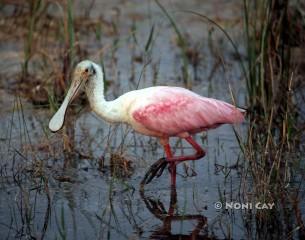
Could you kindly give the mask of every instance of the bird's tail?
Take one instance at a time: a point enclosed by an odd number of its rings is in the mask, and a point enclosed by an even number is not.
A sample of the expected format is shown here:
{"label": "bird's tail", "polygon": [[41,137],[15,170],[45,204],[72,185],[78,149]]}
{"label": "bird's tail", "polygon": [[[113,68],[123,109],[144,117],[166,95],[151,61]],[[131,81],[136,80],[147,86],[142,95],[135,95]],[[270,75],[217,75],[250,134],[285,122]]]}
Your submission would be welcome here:
{"label": "bird's tail", "polygon": [[248,109],[240,107],[237,107],[237,108],[241,113],[246,114],[248,111]]}
{"label": "bird's tail", "polygon": [[237,107],[237,108],[240,112],[240,114],[241,112],[244,118],[245,118],[249,112],[250,111],[246,108],[242,107]]}

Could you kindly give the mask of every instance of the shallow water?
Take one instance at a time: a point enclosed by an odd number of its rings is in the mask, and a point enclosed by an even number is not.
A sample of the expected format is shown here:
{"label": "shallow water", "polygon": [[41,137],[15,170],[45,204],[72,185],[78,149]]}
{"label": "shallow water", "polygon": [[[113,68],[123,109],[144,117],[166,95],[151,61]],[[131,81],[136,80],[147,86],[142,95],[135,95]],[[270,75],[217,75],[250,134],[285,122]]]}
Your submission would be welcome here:
{"label": "shallow water", "polygon": [[[72,141],[74,155],[63,153],[63,133],[52,134],[47,128],[48,122],[52,114],[49,110],[39,109],[24,100],[1,90],[0,128],[1,156],[0,231],[2,239],[39,239],[43,237],[47,239],[191,239],[186,236],[194,239],[233,238],[251,238],[256,233],[246,231],[241,210],[225,211],[215,208],[215,203],[223,200],[240,202],[239,195],[241,167],[239,160],[242,156],[232,126],[226,125],[195,137],[208,153],[202,160],[187,163],[188,172],[197,176],[187,176],[182,163],[178,168],[177,187],[175,191],[170,188],[169,174],[167,169],[160,178],[154,180],[141,191],[140,183],[148,167],[164,155],[156,139],[138,135],[124,125],[112,126],[99,119],[87,108],[68,118],[67,129],[75,129]],[[201,22],[198,18],[177,12],[178,9],[195,10],[214,18],[230,30],[233,37],[241,39],[238,22],[241,17],[237,13],[240,6],[232,1],[216,1],[204,2],[194,0],[183,3],[179,1],[170,1],[165,5],[176,18],[179,26],[189,34],[189,38],[193,45],[197,45],[201,59],[198,69],[198,80],[193,82],[193,90],[199,94],[232,102],[229,87],[229,83],[240,107],[245,105],[245,85],[238,63],[234,58],[232,48],[217,30],[209,37],[210,26]],[[97,3],[90,15],[93,19],[101,14],[107,19],[111,19],[116,12],[120,12],[118,23],[121,39],[126,39],[132,22],[130,16],[138,16],[136,37],[139,44],[136,49],[136,56],[147,40],[152,23],[156,25],[157,35],[152,52],[151,61],[139,82],[139,88],[147,87],[153,84],[183,86],[181,78],[181,61],[179,57],[179,50],[173,41],[175,35],[167,20],[153,2],[143,1],[107,1],[103,3]],[[132,59],[132,39],[122,41],[115,53],[116,64],[108,54],[104,59],[107,77],[112,83],[108,88],[106,94],[108,99],[112,99],[124,92],[135,89],[143,67],[144,63],[134,63]],[[115,176],[111,170],[110,155],[114,152],[122,152],[125,160],[131,161],[132,169],[124,176]],[[88,42],[88,58],[99,62],[99,57],[96,53],[100,46],[113,43],[113,38],[105,36],[98,45],[89,35],[80,39],[82,44]],[[191,152],[190,146],[173,139],[171,143],[177,154]],[[235,127],[241,136],[245,136],[246,123]],[[154,79],[153,63],[159,67],[158,78]],[[76,3],[76,14],[82,15],[81,3]],[[223,68],[215,56],[221,57],[224,62]],[[2,45],[1,54],[6,55],[6,47]],[[190,79],[194,77],[191,66],[189,66]],[[105,161],[105,167],[100,166],[102,157]],[[131,82],[133,68],[135,83]]]}
{"label": "shallow water", "polygon": [[[85,143],[92,136],[100,140],[107,134],[109,126],[86,112],[77,117],[76,126],[75,148],[79,150],[89,146],[97,158],[83,159],[76,157],[63,159],[62,151],[60,134],[50,135],[48,140],[41,136],[42,126],[47,119],[49,114],[45,111],[39,111],[39,115],[33,117],[33,109],[24,103],[24,116],[27,132],[24,125],[18,125],[20,111],[15,111],[12,120],[14,124],[11,131],[11,121],[12,113],[4,113],[8,118],[2,118],[2,124],[7,126],[1,130],[1,138],[4,143],[1,150],[2,175],[0,201],[0,231],[11,238],[18,237],[25,238],[29,236],[40,237],[44,224],[48,224],[45,235],[47,239],[59,238],[63,233],[69,239],[126,239],[148,238],[160,230],[163,224],[158,218],[154,217],[154,211],[147,207],[145,201],[151,204],[162,204],[168,212],[171,193],[168,171],[145,187],[144,196],[141,196],[140,183],[149,166],[163,155],[162,151],[157,144],[154,139],[137,135],[132,132],[126,137],[124,155],[133,161],[133,171],[131,177],[123,178],[112,176],[110,170],[106,155],[106,166],[103,172],[98,170],[98,156],[102,156],[107,140]],[[193,177],[186,177],[182,166],[178,166],[178,172],[183,175],[177,177],[177,203],[175,211],[179,216],[192,216],[197,218],[191,220],[173,221],[171,234],[191,234],[196,227],[198,221],[206,221],[200,230],[200,235],[209,236],[222,236],[221,230],[214,227],[211,231],[208,224],[217,221],[222,215],[220,211],[214,208],[214,202],[219,201],[220,195],[228,191],[232,194],[231,186],[238,182],[238,175],[236,170],[232,170],[226,167],[235,164],[240,151],[236,142],[231,126],[224,126],[218,129],[209,131],[203,145],[208,154],[202,160],[189,164],[198,175]],[[34,159],[42,161],[43,175],[38,174],[35,178]],[[115,150],[115,146],[120,144],[121,134],[119,129],[115,137],[118,143],[109,143]],[[50,141],[55,153],[46,149],[48,145],[43,141]],[[90,126],[90,131],[84,134],[80,129]],[[190,151],[189,147],[183,144],[184,154]],[[7,95],[5,102],[9,99],[14,100],[13,96]],[[181,150],[178,146],[175,151],[179,154]],[[29,139],[23,132],[30,133]],[[45,183],[49,184],[46,193]],[[67,180],[59,180],[58,176],[63,178]],[[7,138],[11,140],[9,147]],[[241,231],[236,231],[238,237]],[[219,167],[224,169],[217,172]],[[196,140],[201,141],[198,135]]]}

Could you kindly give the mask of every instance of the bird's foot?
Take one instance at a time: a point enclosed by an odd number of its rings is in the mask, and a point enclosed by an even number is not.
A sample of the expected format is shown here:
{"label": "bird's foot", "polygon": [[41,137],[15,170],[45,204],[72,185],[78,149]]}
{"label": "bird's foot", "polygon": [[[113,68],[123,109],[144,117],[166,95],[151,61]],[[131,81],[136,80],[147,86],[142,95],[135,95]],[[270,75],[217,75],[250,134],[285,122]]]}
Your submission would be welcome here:
{"label": "bird's foot", "polygon": [[142,181],[141,180],[141,185],[145,185],[151,182],[155,177],[159,178],[162,174],[168,163],[167,159],[165,158],[160,158],[159,160],[152,165],[146,173]]}

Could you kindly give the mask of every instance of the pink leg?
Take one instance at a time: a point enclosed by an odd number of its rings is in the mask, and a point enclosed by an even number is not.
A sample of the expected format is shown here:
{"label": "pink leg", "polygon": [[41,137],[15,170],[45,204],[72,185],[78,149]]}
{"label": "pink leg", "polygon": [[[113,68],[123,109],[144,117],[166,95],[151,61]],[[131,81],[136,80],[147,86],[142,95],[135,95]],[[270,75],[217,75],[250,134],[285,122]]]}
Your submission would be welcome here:
{"label": "pink leg", "polygon": [[205,156],[205,152],[197,142],[190,136],[184,138],[196,151],[196,153],[192,155],[182,156],[173,156],[169,143],[167,143],[164,145],[164,149],[166,154],[166,160],[169,162],[171,171],[171,185],[174,186],[175,186],[176,182],[176,165],[181,162],[183,161],[190,160],[197,160]]}
{"label": "pink leg", "polygon": [[197,160],[205,156],[205,152],[197,142],[190,136],[184,138],[196,151],[196,153],[191,155],[183,156],[174,156],[172,155],[170,147],[168,143],[165,145],[164,146],[168,162],[178,162],[177,164],[180,162],[188,160]]}
{"label": "pink leg", "polygon": [[169,163],[171,178],[171,186],[175,186],[176,184],[176,166],[175,162],[171,162],[168,160],[173,158],[173,155],[169,144],[168,142],[165,146],[164,144],[164,148],[166,155],[166,159]]}

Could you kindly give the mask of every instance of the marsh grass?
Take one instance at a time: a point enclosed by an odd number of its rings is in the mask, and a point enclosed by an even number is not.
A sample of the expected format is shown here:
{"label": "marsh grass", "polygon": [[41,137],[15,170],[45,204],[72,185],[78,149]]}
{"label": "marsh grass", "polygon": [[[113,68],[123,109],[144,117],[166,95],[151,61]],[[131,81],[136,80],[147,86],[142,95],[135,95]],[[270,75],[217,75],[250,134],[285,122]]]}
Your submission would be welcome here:
{"label": "marsh grass", "polygon": [[[298,166],[304,159],[296,154],[299,148],[297,143],[299,135],[296,104],[293,95],[295,84],[294,66],[291,65],[291,44],[285,35],[285,31],[290,28],[292,22],[288,17],[289,1],[258,0],[253,2],[244,0],[245,32],[247,47],[247,81],[249,108],[248,110],[250,121],[247,140],[241,146],[247,161],[244,182],[249,175],[253,181],[243,191],[243,196],[247,196],[247,192],[252,191],[252,200],[256,201],[273,202],[278,207],[271,212],[256,212],[256,226],[264,237],[272,235],[272,231],[265,226],[263,222],[276,222],[282,226],[282,233],[287,235],[299,228],[299,236],[304,236],[304,224],[297,214],[299,212],[293,210],[300,202],[299,196],[300,187],[304,179],[299,174]],[[280,216],[285,216],[281,221]]]}
{"label": "marsh grass", "polygon": [[[275,166],[277,176],[282,171],[286,172],[289,169],[285,154],[289,154],[296,146],[293,146],[295,134],[297,130],[296,111],[292,93],[294,85],[294,80],[293,69],[290,63],[290,47],[283,33],[290,23],[287,14],[289,1],[285,1],[281,4],[276,1],[272,1],[262,0],[251,3],[245,0],[244,2],[245,12],[245,30],[247,42],[248,88],[249,112],[250,120],[248,149],[248,156],[251,159],[250,164],[255,164],[256,160],[262,165],[262,170],[271,175]],[[287,172],[284,176],[288,176]],[[279,179],[274,182],[277,183]]]}
{"label": "marsh grass", "polygon": [[157,0],[155,0],[156,3],[159,7],[163,13],[169,21],[177,36],[177,40],[178,40],[177,44],[180,49],[182,61],[182,65],[181,69],[182,73],[182,78],[184,83],[187,88],[192,88],[192,82],[189,76],[188,69],[189,60],[188,59],[188,55],[187,50],[188,52],[187,46],[187,42],[185,38],[178,27],[176,22],[169,13],[163,5]]}
{"label": "marsh grass", "polygon": [[75,45],[74,23],[73,14],[73,7],[72,2],[73,1],[69,0],[64,4],[63,8],[65,14],[63,23],[64,35],[64,39],[65,49],[63,55],[63,67],[62,71],[63,77],[63,85],[59,90],[58,95],[62,96],[67,88],[68,87],[68,83],[70,80],[73,67],[76,46]]}
{"label": "marsh grass", "polygon": [[[24,106],[21,100],[20,96],[16,96],[13,102],[13,110],[11,119],[8,125],[8,131],[6,137],[7,143],[7,149],[6,156],[10,156],[12,159],[1,160],[1,179],[6,179],[9,181],[1,181],[1,188],[8,184],[11,186],[11,191],[15,193],[13,200],[9,194],[7,197],[8,202],[15,202],[16,207],[11,208],[10,225],[8,227],[12,230],[8,233],[7,238],[14,236],[17,238],[36,238],[38,234],[43,238],[47,230],[50,216],[50,195],[48,183],[48,177],[45,171],[44,163],[35,150],[35,145],[32,140],[32,136],[29,129],[28,123],[26,120]],[[35,228],[34,221],[37,214],[36,210],[37,200],[39,194],[46,196],[46,204],[42,223],[41,228]]]}
{"label": "marsh grass", "polygon": [[[304,178],[301,173],[303,159],[298,153],[301,133],[300,122],[297,121],[299,103],[295,101],[294,92],[298,85],[296,75],[296,67],[291,64],[291,38],[287,37],[287,30],[295,25],[293,18],[289,18],[288,13],[290,9],[289,1],[258,0],[254,1],[244,0],[244,31],[246,42],[247,59],[243,61],[236,44],[227,31],[216,22],[208,17],[199,13],[191,11],[183,11],[197,16],[217,27],[231,44],[236,54],[246,81],[248,96],[248,105],[247,114],[249,118],[248,137],[244,139],[234,130],[245,160],[242,164],[244,169],[242,173],[241,184],[242,202],[274,202],[277,207],[271,212],[265,212],[259,211],[255,213],[256,221],[254,225],[263,238],[272,236],[273,232],[263,224],[268,222],[282,225],[279,235],[283,234],[289,236],[297,231],[300,237],[305,234],[304,222],[300,214],[300,193]],[[220,200],[225,201],[223,194],[219,192]]]}
{"label": "marsh grass", "polygon": [[42,1],[38,0],[40,1],[30,1],[30,15],[28,23],[28,30],[27,35],[25,39],[24,50],[24,62],[22,66],[22,77],[23,79],[27,78],[28,74],[28,65],[33,52],[33,33],[34,33],[37,20],[38,14]]}

